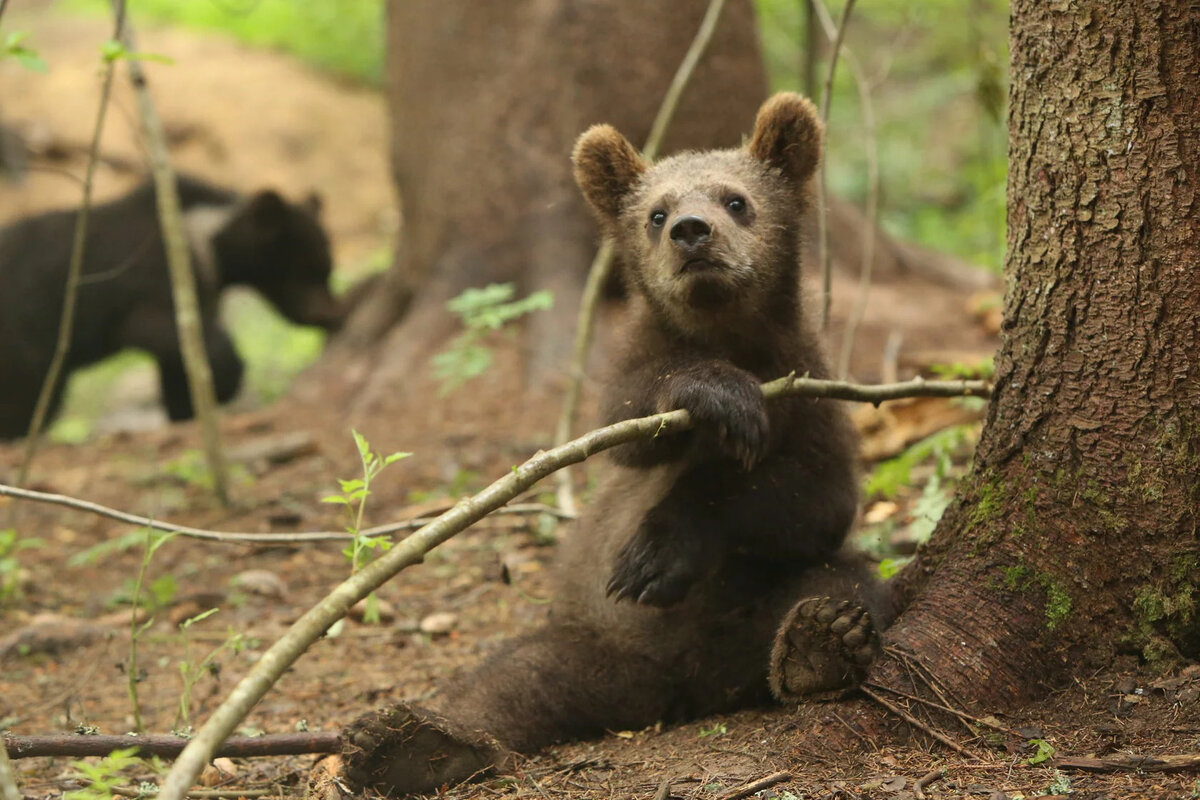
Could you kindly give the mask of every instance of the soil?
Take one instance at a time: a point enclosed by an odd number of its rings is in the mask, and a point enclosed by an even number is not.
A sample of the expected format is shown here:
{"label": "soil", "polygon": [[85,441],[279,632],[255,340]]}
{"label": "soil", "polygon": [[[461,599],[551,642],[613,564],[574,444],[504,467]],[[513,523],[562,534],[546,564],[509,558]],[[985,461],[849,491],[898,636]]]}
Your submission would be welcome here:
{"label": "soil", "polygon": [[[717,798],[781,770],[791,773],[758,797],[851,798],[1010,798],[1072,793],[1072,798],[1196,797],[1197,772],[1056,772],[1029,742],[1044,739],[1059,756],[1189,753],[1200,750],[1200,677],[1194,668],[1166,680],[1139,672],[1132,660],[1069,687],[1048,687],[1042,700],[1006,718],[945,729],[970,755],[953,751],[891,713],[881,725],[868,699],[754,710],[674,727],[614,732],[600,740],[562,745],[520,763],[515,773],[441,796],[558,798],[633,797]],[[173,56],[174,67],[151,65],[151,77],[180,167],[247,191],[269,183],[294,196],[316,186],[322,191],[341,265],[388,247],[396,215],[389,181],[383,98],[377,91],[335,82],[287,58],[186,31],[145,29],[140,48]],[[545,614],[554,537],[571,534],[544,515],[495,517],[456,537],[377,593],[385,621],[371,625],[352,619],[310,649],[246,721],[243,733],[337,729],[369,708],[430,693],[440,677],[477,661],[502,639],[536,624]],[[0,726],[16,734],[66,733],[84,725],[119,734],[136,726],[128,691],[131,653],[129,600],[143,561],[143,540],[128,527],[93,515],[0,498],[0,512],[37,545],[18,552],[20,595],[0,609]],[[225,416],[222,432],[232,448],[260,448],[237,463],[234,509],[221,509],[188,459],[199,441],[193,425],[106,436],[78,446],[49,445],[38,455],[32,486],[159,518],[217,530],[267,532],[340,529],[340,507],[319,502],[360,469],[350,436],[345,386],[308,382],[302,395],[261,410]],[[142,605],[150,611],[136,648],[137,703],[145,729],[160,733],[200,723],[252,663],[293,621],[350,571],[340,543],[232,545],[176,537],[158,549],[145,571]],[[398,386],[396,402],[360,404],[352,421],[381,453],[403,448],[417,453],[378,477],[368,506],[368,524],[443,507],[446,498],[481,486],[545,445],[555,409],[551,398],[533,398],[512,409],[504,377],[514,357],[500,340],[500,362],[486,378],[443,403],[413,400],[435,394]],[[80,174],[95,99],[95,47],[108,36],[100,22],[16,9],[12,25],[29,31],[52,72],[33,78],[0,63],[0,112],[42,152],[22,185],[0,184],[0,220],[77,201],[78,185],[61,173]],[[208,784],[299,796],[313,757],[242,760]],[[108,133],[97,195],[111,197],[135,182],[139,158],[129,96],[122,93]],[[56,797],[79,780],[65,759],[32,759],[16,763],[25,796]],[[879,439],[911,440],[930,417],[924,406],[916,421],[887,416]],[[22,453],[19,446],[0,447],[0,479],[11,481]],[[954,324],[979,336],[976,322],[966,313],[947,326],[947,342],[964,341]],[[920,298],[888,295],[890,302],[916,310]],[[184,629],[179,624],[214,607],[220,611]],[[197,678],[185,693],[183,674]]]}

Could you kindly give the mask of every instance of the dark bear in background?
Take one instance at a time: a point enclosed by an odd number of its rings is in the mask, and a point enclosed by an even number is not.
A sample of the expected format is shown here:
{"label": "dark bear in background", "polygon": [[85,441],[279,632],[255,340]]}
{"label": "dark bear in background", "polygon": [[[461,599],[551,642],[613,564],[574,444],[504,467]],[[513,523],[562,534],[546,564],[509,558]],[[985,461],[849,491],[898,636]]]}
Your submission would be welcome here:
{"label": "dark bear in background", "polygon": [[[181,175],[178,186],[197,284],[203,333],[219,402],[229,401],[239,388],[244,366],[217,315],[220,290],[238,283],[256,288],[291,322],[332,328],[340,321],[340,308],[327,286],[332,266],[329,243],[318,219],[319,202],[315,197],[295,205],[269,189],[247,197]],[[130,347],[150,352],[158,363],[163,402],[172,421],[191,418],[192,407],[178,339],[164,245],[158,221],[154,186],[148,181],[121,198],[93,209],[89,220],[82,276],[68,358],[49,410],[53,416],[70,372]],[[19,221],[0,231],[0,438],[15,438],[25,434],[55,349],[77,213],[73,210],[47,213]]]}
{"label": "dark bear in background", "polygon": [[677,155],[651,167],[614,127],[594,126],[579,139],[574,154],[576,181],[629,264],[633,321],[603,394],[609,422],[684,407],[696,423],[694,430],[622,445],[584,517],[562,545],[558,588],[549,624],[504,646],[479,668],[443,686],[430,711],[404,703],[360,718],[344,732],[344,773],[351,782],[398,794],[424,792],[504,763],[509,751],[532,751],[552,742],[728,711],[756,703],[838,689],[858,681],[878,650],[875,626],[889,622],[892,610],[865,565],[841,549],[859,504],[855,435],[839,403],[802,397],[765,402],[757,384],[793,372],[824,378],[828,373],[816,333],[801,315],[799,214],[820,155],[821,128],[811,103],[797,95],[780,94],[763,105],[746,148]]}

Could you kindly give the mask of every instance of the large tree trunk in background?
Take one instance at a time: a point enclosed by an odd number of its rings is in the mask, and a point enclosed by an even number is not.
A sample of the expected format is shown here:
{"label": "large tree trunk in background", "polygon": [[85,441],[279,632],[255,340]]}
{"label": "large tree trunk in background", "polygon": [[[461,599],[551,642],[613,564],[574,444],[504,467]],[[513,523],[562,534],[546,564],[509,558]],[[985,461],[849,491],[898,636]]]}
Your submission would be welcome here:
{"label": "large tree trunk in background", "polygon": [[1200,7],[1186,0],[1091,0],[1068,3],[1014,0],[1011,21],[1010,159],[1006,311],[996,385],[973,470],[929,545],[904,575],[913,603],[886,636],[891,653],[872,673],[876,683],[913,690],[911,658],[921,662],[948,697],[993,708],[1020,700],[1050,682],[1091,670],[1123,650],[1166,664],[1182,653],[1195,656],[1200,645],[1196,598],[1200,596],[1200,543],[1197,538],[1200,455],[1200,213],[1197,202],[1200,161]]}
{"label": "large tree trunk in background", "polygon": [[[364,389],[355,391],[356,405],[366,411],[401,388],[422,395],[413,380],[430,355],[457,328],[444,303],[467,287],[511,281],[523,292],[547,287],[555,293],[554,310],[532,316],[525,330],[524,388],[556,388],[554,378],[563,375],[585,274],[599,237],[573,183],[568,155],[577,136],[593,123],[611,122],[635,142],[644,141],[661,100],[706,11],[708,0],[673,0],[668,6],[631,0],[507,0],[501,3],[449,0],[436,4],[391,0],[387,5],[389,103],[393,127],[393,165],[404,216],[394,265],[383,280],[362,293],[363,300],[334,349],[334,365],[349,363],[345,356],[383,338]],[[729,0],[714,37],[683,96],[662,150],[738,146],[767,91],[752,0]],[[959,304],[963,280],[976,289],[989,283],[989,276],[950,259],[890,240],[880,232],[873,275],[883,281],[926,266],[940,284],[960,284],[945,305]],[[836,202],[831,209],[831,242],[835,262],[856,276],[868,223],[855,208]],[[931,324],[929,336],[907,335],[913,348],[940,346],[943,332]],[[838,299],[853,304],[853,288]]]}

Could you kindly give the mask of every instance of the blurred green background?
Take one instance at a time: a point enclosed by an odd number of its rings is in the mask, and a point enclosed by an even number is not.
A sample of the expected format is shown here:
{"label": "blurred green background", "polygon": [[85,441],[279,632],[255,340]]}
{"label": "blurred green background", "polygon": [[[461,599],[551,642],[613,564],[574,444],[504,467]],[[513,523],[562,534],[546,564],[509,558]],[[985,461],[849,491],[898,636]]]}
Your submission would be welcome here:
{"label": "blurred green background", "polygon": [[[862,0],[855,5],[833,89],[828,166],[830,187],[841,196],[862,204],[867,196],[867,153],[872,141],[878,155],[880,219],[890,232],[957,255],[998,273],[1003,255],[1006,158],[1005,104],[1006,98],[1008,0]],[[136,18],[222,31],[253,45],[279,49],[344,78],[376,85],[381,81],[383,58],[383,0],[186,0],[137,0],[129,5]],[[755,0],[772,88],[804,90],[806,0]],[[874,132],[868,131],[852,60],[857,66],[873,107]],[[817,96],[825,80],[828,46],[818,25]],[[106,0],[71,0],[73,7],[107,14]],[[845,0],[825,0],[833,21],[841,19]]]}
{"label": "blurred green background", "polygon": [[[994,272],[1001,269],[1005,237],[1007,0],[860,0],[854,7],[833,87],[827,162],[830,189],[861,206],[868,196],[868,154],[873,148],[877,158],[879,220],[889,232],[956,255]],[[132,0],[128,6],[135,20],[221,31],[247,44],[280,50],[348,81],[379,86],[383,67],[383,0]],[[226,312],[248,366],[245,403],[267,402],[285,391],[292,377],[319,355],[323,334],[288,325],[255,296],[230,297]],[[773,89],[806,90],[806,0],[756,0],[765,57]],[[59,438],[77,440],[88,436],[96,398],[107,397],[129,364],[146,363],[146,357],[128,354],[76,375],[66,408],[53,433]],[[829,49],[823,29],[816,27],[815,95],[818,99],[827,74]],[[110,14],[107,0],[68,0],[64,8],[77,13]],[[845,0],[826,0],[830,19],[840,21]],[[375,269],[387,266],[387,254],[381,254]]]}

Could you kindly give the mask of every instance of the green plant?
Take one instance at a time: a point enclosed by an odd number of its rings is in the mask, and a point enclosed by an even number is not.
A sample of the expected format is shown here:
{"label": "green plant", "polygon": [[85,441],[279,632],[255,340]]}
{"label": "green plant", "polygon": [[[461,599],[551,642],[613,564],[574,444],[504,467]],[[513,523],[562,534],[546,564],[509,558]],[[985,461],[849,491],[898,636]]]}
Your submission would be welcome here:
{"label": "green plant", "polygon": [[49,70],[45,61],[41,59],[37,52],[24,44],[29,34],[23,31],[13,31],[6,35],[0,48],[0,60],[7,58],[13,58],[26,69],[33,72],[45,73]]}
{"label": "green plant", "polygon": [[713,736],[719,736],[727,734],[727,727],[725,723],[721,722],[716,722],[709,728],[701,727],[697,735],[700,738],[705,738]]}
{"label": "green plant", "polygon": [[[210,491],[213,487],[213,478],[206,459],[202,451],[195,449],[187,449],[177,457],[162,463],[161,472],[170,478],[184,485]],[[251,484],[254,480],[244,465],[234,463],[229,465],[228,471],[231,481],[243,485]]]}
{"label": "green plant", "polygon": [[1041,764],[1054,757],[1055,753],[1055,748],[1042,738],[1035,738],[1028,741],[1027,747],[1036,749],[1033,755],[1026,759],[1026,763],[1031,766]]}
{"label": "green plant", "polygon": [[[346,529],[353,537],[351,545],[342,552],[350,560],[353,572],[357,572],[370,553],[386,551],[391,545],[391,540],[381,537],[370,537],[361,535],[366,501],[371,494],[370,485],[383,469],[399,460],[412,456],[407,452],[395,452],[382,457],[374,453],[365,437],[357,431],[352,431],[362,468],[362,477],[354,479],[338,479],[341,493],[324,497],[321,502],[345,505],[349,518]],[[378,622],[378,612],[374,592],[367,599],[367,609],[363,620],[370,622]]]}
{"label": "green plant", "polygon": [[553,294],[545,290],[537,291],[522,299],[514,301],[515,287],[510,283],[489,285],[481,289],[469,288],[456,297],[447,302],[447,309],[460,317],[464,330],[449,343],[445,349],[431,358],[435,376],[441,381],[440,394],[445,395],[486,371],[493,361],[491,350],[482,342],[486,335],[529,313],[550,308],[553,302]]}
{"label": "green plant", "polygon": [[218,667],[218,658],[223,652],[238,653],[244,648],[246,641],[244,635],[230,630],[225,639],[197,660],[193,661],[191,657],[191,638],[188,634],[191,627],[217,613],[220,609],[212,608],[180,623],[179,631],[184,647],[184,655],[178,666],[182,682],[182,687],[173,728],[177,731],[190,730],[190,707],[192,690],[204,674],[216,674]]}
{"label": "green plant", "polygon": [[1050,795],[1065,795],[1073,793],[1070,780],[1068,776],[1055,769],[1055,776],[1048,786],[1046,793]]}
{"label": "green plant", "polygon": [[70,766],[79,772],[86,785],[84,789],[65,792],[63,796],[64,800],[110,800],[117,796],[116,789],[128,781],[122,773],[129,768],[141,765],[143,760],[136,756],[138,748],[132,747],[113,751],[107,756],[94,763],[83,761],[70,761]]}
{"label": "green plant", "polygon": [[887,498],[894,497],[900,489],[909,485],[912,468],[934,458],[936,473],[941,480],[949,476],[951,464],[950,457],[957,448],[967,441],[967,435],[973,426],[967,425],[956,425],[937,432],[911,445],[902,454],[878,464],[868,477],[865,489],[866,495]]}
{"label": "green plant", "polygon": [[146,573],[154,555],[160,547],[173,538],[175,534],[164,534],[146,528],[145,535],[145,547],[133,589],[130,618],[130,645],[127,672],[127,687],[136,732],[140,734],[144,733],[144,727],[141,715],[138,694],[138,684],[142,678],[137,661],[139,644],[141,636],[154,622],[153,616],[148,616],[144,622],[139,623],[139,612],[141,608]]}
{"label": "green plant", "polygon": [[20,537],[14,528],[0,530],[0,606],[4,605],[15,600],[20,596],[21,586],[21,570],[17,554],[21,550],[36,548],[42,545],[43,541],[39,539]]}

